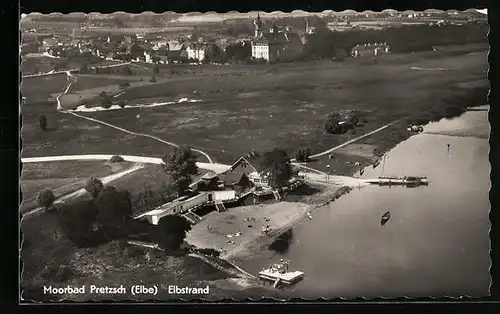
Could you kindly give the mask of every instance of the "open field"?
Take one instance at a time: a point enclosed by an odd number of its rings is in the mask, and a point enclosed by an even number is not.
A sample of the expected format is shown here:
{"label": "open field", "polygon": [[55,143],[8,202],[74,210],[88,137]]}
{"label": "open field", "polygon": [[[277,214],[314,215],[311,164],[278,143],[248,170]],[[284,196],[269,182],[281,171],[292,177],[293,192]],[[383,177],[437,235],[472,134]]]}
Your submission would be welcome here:
{"label": "open field", "polygon": [[[204,101],[199,103],[175,105],[146,109],[128,109],[119,114],[115,112],[105,112],[91,113],[92,117],[136,131],[140,131],[205,149],[220,162],[228,163],[253,149],[264,151],[279,147],[293,152],[302,147],[309,147],[315,152],[327,149],[348,140],[351,134],[337,135],[324,135],[323,124],[328,114],[335,111],[358,109],[368,113],[368,123],[356,130],[356,134],[363,134],[395,120],[437,107],[443,98],[462,93],[457,84],[485,80],[487,65],[486,52],[470,54],[464,49],[460,51],[433,52],[383,56],[376,64],[366,59],[348,60],[343,63],[329,62],[319,62],[254,66],[240,66],[241,71],[229,73],[226,67],[221,67],[220,73],[205,71],[203,76],[196,75],[173,78],[167,82],[130,89],[119,97],[131,103],[138,99],[143,103],[148,98],[170,100],[175,97],[195,97]],[[445,67],[445,71],[429,71],[411,70],[412,66],[428,69]],[[136,119],[138,112],[148,119]]]}
{"label": "open field", "polygon": [[[55,99],[59,93],[63,92],[68,84],[65,72],[60,74],[28,78],[23,79],[21,85],[21,92],[23,97],[26,97],[26,103],[30,104]],[[102,91],[106,91],[109,89],[119,91],[119,84],[125,82],[138,81],[141,79],[133,76],[129,77],[111,77],[99,75],[83,75],[78,77],[71,87],[71,91],[74,92],[78,100],[85,98],[89,98],[97,96]]]}
{"label": "open field", "polygon": [[[59,155],[88,154],[120,154],[143,155],[153,157],[163,157],[172,147],[151,139],[127,134],[112,128],[98,124],[63,113],[56,111],[56,103],[41,103],[23,106],[22,125],[21,135],[23,143],[22,157],[29,157]],[[37,115],[46,115],[48,122],[48,128],[52,131],[43,131],[39,129]]]}
{"label": "open field", "polygon": [[36,207],[36,196],[39,191],[44,188],[52,189],[57,198],[82,188],[85,184],[86,180],[91,176],[99,178],[122,171],[132,166],[132,163],[126,162],[113,163],[98,161],[56,161],[58,162],[30,163],[23,164],[20,181],[23,198],[21,206],[21,212]]}
{"label": "open field", "polygon": [[[142,86],[130,88],[118,98],[131,104],[158,101],[168,101],[182,97],[196,98],[203,102],[148,108],[135,108],[117,111],[109,111],[84,114],[133,131],[146,133],[204,150],[219,162],[230,163],[253,149],[263,151],[281,147],[293,153],[299,148],[308,147],[315,153],[335,146],[353,137],[370,131],[395,120],[440,106],[442,99],[467,92],[468,86],[486,82],[487,58],[487,45],[475,45],[440,48],[435,52],[387,55],[377,59],[349,59],[343,62],[318,61],[287,64],[218,66],[193,67],[195,73],[165,77],[158,83],[136,82]],[[51,150],[53,155],[57,154],[86,152],[90,149],[89,153],[114,153],[123,151],[123,146],[113,139],[126,138],[127,152],[161,157],[168,148],[164,144],[146,139],[135,142],[133,137],[91,122],[55,112],[55,105],[24,106],[23,119],[24,126],[23,135],[26,155],[36,156]],[[357,109],[368,113],[366,125],[355,130],[356,134],[326,135],[322,125],[330,112]],[[51,132],[36,132],[36,115],[48,113],[62,126],[50,142]],[[378,146],[384,143],[369,143],[369,137],[364,142]],[[436,68],[445,69],[440,71],[431,71]]]}
{"label": "open field", "polygon": [[33,74],[38,73],[45,73],[50,71],[54,69],[55,64],[60,61],[60,59],[47,57],[23,57],[20,68],[23,75]]}
{"label": "open field", "polygon": [[66,87],[68,83],[67,78],[65,72],[60,74],[28,78],[23,79],[21,83],[21,93],[23,97],[26,97],[26,103],[34,103],[46,101],[52,97],[51,95],[63,92]]}

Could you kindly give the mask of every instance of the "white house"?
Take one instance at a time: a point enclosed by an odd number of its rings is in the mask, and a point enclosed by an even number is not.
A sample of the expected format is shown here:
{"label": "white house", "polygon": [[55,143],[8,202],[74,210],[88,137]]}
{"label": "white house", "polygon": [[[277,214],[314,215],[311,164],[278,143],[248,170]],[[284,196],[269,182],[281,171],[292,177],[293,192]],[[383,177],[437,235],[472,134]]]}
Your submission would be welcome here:
{"label": "white house", "polygon": [[205,48],[203,47],[198,47],[194,46],[196,47],[188,47],[186,50],[186,51],[188,55],[188,59],[191,59],[199,61],[203,61],[205,58]]}
{"label": "white house", "polygon": [[266,188],[269,187],[269,178],[268,180],[269,174],[264,174],[257,172],[253,172],[249,174],[249,178],[252,183],[256,186],[262,187]]}
{"label": "white house", "polygon": [[251,50],[251,54],[253,58],[257,59],[261,59],[270,60],[269,45],[267,42],[261,41],[254,41],[256,42],[252,42]]}
{"label": "white house", "polygon": [[236,191],[232,190],[222,190],[220,191],[212,191],[211,194],[214,201],[220,201],[231,200],[236,199]]}
{"label": "white house", "polygon": [[144,54],[146,64],[147,63],[151,63],[152,61],[151,54],[145,51]]}

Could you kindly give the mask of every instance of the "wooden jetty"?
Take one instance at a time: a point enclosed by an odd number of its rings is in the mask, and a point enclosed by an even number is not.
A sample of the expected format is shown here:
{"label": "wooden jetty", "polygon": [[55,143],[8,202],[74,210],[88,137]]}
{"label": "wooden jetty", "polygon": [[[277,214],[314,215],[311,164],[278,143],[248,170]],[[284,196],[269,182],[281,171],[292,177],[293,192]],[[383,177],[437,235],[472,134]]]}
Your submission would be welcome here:
{"label": "wooden jetty", "polygon": [[365,181],[368,183],[382,185],[398,185],[413,186],[428,185],[429,183],[427,177],[423,176],[405,176],[403,177],[380,177],[376,179],[366,179]]}
{"label": "wooden jetty", "polygon": [[293,284],[299,281],[303,278],[304,273],[300,271],[288,271],[289,262],[283,262],[283,261],[279,263],[271,265],[270,267],[259,272],[259,278],[273,282],[273,287],[277,287],[281,283],[289,285]]}

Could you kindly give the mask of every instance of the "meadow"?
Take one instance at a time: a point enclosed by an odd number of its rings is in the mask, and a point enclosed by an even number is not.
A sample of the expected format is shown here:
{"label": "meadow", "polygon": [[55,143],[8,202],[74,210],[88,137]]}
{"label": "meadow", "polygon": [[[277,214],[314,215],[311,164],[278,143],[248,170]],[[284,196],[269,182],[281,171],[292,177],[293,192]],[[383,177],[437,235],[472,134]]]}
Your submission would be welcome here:
{"label": "meadow", "polygon": [[[309,148],[315,153],[331,148],[352,138],[404,117],[414,116],[443,106],[443,99],[464,95],[470,92],[470,86],[480,86],[487,91],[487,45],[474,44],[441,48],[434,52],[386,55],[376,58],[347,59],[343,62],[323,61],[262,65],[207,66],[188,68],[163,66],[161,80],[156,83],[146,83],[128,88],[116,99],[132,105],[168,101],[186,97],[201,101],[149,108],[131,108],[82,114],[136,132],[147,133],[166,140],[204,150],[218,162],[229,163],[253,150],[266,151],[278,147],[285,149],[292,154],[300,148]],[[26,155],[42,155],[50,150],[52,154],[77,153],[143,154],[149,156],[162,156],[170,147],[151,139],[139,138],[92,122],[56,112],[53,104],[24,106],[23,119],[23,138]],[[325,134],[324,122],[331,112],[347,112],[356,109],[365,113],[367,122],[353,132],[340,135]],[[37,130],[36,117],[43,113],[58,126],[57,131],[44,133]],[[170,69],[185,69],[183,75],[169,75]],[[375,147],[384,143],[375,143]]]}

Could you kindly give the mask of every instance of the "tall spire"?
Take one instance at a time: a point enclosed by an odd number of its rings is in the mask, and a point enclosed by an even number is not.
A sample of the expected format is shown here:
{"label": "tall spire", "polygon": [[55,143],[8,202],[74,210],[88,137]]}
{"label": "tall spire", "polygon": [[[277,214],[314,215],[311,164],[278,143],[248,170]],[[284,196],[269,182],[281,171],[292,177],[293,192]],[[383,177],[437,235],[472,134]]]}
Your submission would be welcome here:
{"label": "tall spire", "polygon": [[260,17],[260,13],[259,12],[257,18],[254,22],[255,30],[255,38],[256,38],[260,37],[262,29],[262,21]]}

